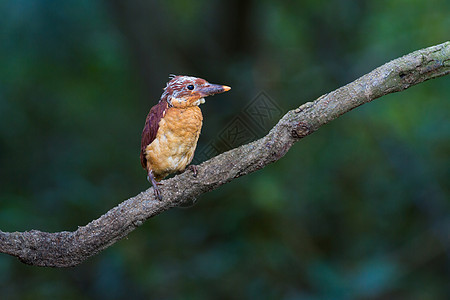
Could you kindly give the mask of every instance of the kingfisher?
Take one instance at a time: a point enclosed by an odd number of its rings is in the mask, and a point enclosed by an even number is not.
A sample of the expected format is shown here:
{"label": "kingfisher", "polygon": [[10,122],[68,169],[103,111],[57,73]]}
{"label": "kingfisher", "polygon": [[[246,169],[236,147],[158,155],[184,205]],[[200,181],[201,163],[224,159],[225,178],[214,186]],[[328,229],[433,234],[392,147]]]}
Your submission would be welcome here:
{"label": "kingfisher", "polygon": [[[163,200],[158,186],[160,181],[170,174],[178,172],[183,172],[193,159],[202,125],[203,117],[199,105],[205,103],[205,97],[225,92],[231,90],[229,86],[210,83],[203,79],[191,76],[171,75],[170,80],[167,84],[158,103],[149,110],[142,133],[140,158],[142,167],[147,170],[147,180],[152,184],[156,199]],[[192,166],[194,176],[197,176],[197,168]]]}

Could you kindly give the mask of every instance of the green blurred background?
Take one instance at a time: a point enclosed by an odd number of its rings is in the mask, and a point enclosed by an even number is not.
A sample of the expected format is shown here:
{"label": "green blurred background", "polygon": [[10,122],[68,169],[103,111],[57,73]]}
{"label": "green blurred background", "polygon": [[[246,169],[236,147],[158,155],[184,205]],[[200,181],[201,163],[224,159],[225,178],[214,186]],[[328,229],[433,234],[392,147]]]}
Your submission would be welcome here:
{"label": "green blurred background", "polygon": [[[16,1],[0,0],[0,230],[5,231],[43,230],[52,232],[77,229],[126,199],[149,187],[139,161],[140,135],[148,109],[157,102],[170,73],[194,75],[233,87],[231,92],[211,98],[202,108],[205,120],[198,148],[204,147],[263,90],[285,112],[349,82],[388,61],[418,49],[448,41],[450,34],[450,2],[446,0],[426,1],[237,1],[128,1],[122,0]],[[446,299],[450,293],[450,128],[449,77],[429,81],[400,93],[389,95],[346,114],[295,145],[282,160],[258,172],[232,182],[199,198],[197,205],[188,209],[172,209],[150,220],[121,241],[77,267],[66,269],[30,267],[7,255],[0,255],[0,299]]]}

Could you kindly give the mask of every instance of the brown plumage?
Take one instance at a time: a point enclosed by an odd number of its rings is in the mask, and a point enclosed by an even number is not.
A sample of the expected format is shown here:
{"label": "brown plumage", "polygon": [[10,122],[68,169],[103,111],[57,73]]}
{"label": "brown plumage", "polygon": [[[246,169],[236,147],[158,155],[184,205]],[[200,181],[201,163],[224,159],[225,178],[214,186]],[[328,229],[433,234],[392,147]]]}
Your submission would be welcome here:
{"label": "brown plumage", "polygon": [[158,187],[158,182],[167,176],[172,173],[184,171],[186,167],[192,160],[202,125],[203,117],[199,105],[205,102],[204,98],[208,96],[224,92],[230,90],[230,87],[221,85],[211,84],[204,79],[187,76],[173,76],[166,86],[158,104],[152,107],[146,119],[145,125],[142,134],[140,159],[142,167],[146,169],[148,174],[148,179],[153,185],[156,197],[161,200],[160,191]]}

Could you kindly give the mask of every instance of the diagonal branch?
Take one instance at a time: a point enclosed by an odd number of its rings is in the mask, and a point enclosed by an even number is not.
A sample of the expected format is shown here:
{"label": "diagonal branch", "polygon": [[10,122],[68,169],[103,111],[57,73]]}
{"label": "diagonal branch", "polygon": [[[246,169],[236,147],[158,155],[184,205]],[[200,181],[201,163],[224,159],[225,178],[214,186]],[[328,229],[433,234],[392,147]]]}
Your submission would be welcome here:
{"label": "diagonal branch", "polygon": [[0,231],[0,252],[16,256],[23,262],[31,265],[61,267],[67,267],[79,264],[89,257],[98,253],[124,237],[148,219],[172,207],[190,203],[198,196],[235,179],[260,169],[284,156],[294,143],[317,130],[323,125],[358,106],[390,93],[401,91],[426,80],[450,74],[450,41],[442,44],[420,50],[389,62],[349,84],[322,96],[315,101],[306,103],[284,115],[265,137],[217,156],[201,164],[198,168],[198,175],[195,179],[189,171],[165,181],[162,191],[163,201],[155,201],[152,187],[151,188],[123,202],[95,220],[73,232],[48,233],[35,230],[9,233]]}

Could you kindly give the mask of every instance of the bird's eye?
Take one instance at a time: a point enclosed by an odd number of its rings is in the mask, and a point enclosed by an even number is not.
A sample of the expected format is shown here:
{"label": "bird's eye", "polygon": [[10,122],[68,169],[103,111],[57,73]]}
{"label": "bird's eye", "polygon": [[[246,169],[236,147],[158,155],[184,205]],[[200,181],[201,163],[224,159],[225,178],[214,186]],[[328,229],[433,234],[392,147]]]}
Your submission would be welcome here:
{"label": "bird's eye", "polygon": [[194,85],[189,85],[188,84],[187,89],[192,90],[194,89]]}

